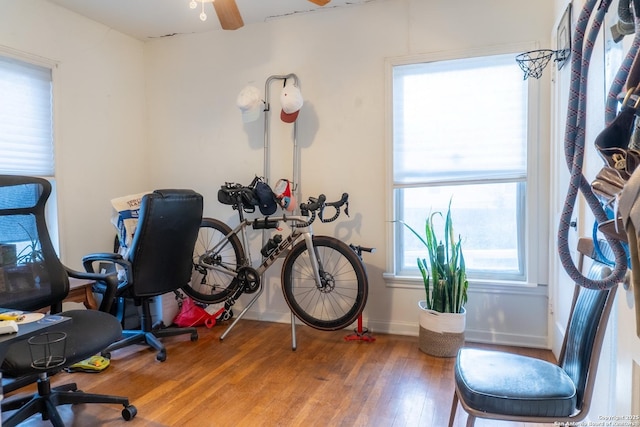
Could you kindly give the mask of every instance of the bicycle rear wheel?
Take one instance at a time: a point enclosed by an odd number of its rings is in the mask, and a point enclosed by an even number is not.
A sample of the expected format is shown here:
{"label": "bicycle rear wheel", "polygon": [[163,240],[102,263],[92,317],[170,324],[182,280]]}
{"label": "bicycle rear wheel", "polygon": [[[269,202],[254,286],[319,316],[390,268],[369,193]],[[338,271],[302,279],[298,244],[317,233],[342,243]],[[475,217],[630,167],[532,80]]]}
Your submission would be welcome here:
{"label": "bicycle rear wheel", "polygon": [[368,285],[366,273],[360,260],[352,249],[342,241],[329,236],[313,236],[314,255],[319,265],[321,284],[316,283],[305,241],[300,242],[294,246],[284,262],[282,273],[282,283],[284,297],[292,312],[304,323],[316,329],[328,331],[346,328],[356,320],[364,308],[368,294]]}
{"label": "bicycle rear wheel", "polygon": [[236,291],[239,285],[236,272],[243,263],[243,251],[241,242],[228,225],[218,220],[210,218],[203,218],[194,250],[192,275],[189,284],[182,288],[187,295],[197,301],[210,304],[223,302]]}

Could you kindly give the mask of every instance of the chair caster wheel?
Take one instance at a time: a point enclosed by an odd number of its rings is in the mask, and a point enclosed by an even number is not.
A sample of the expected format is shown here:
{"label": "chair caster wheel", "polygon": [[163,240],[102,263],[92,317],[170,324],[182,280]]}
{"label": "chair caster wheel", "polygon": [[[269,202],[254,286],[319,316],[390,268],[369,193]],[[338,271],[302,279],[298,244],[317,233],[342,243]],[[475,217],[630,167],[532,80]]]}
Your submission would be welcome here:
{"label": "chair caster wheel", "polygon": [[105,358],[107,359],[111,359],[111,353],[109,352],[101,352],[100,355]]}
{"label": "chair caster wheel", "polygon": [[190,339],[193,343],[194,342],[198,340],[198,334],[199,333],[195,332],[191,334]]}
{"label": "chair caster wheel", "polygon": [[165,361],[167,356],[166,355],[166,351],[165,350],[158,352],[158,354],[156,355],[156,359],[161,362],[163,362]]}
{"label": "chair caster wheel", "polygon": [[136,407],[132,405],[128,405],[122,410],[121,414],[123,419],[127,421],[131,420],[135,417],[137,413],[137,409]]}

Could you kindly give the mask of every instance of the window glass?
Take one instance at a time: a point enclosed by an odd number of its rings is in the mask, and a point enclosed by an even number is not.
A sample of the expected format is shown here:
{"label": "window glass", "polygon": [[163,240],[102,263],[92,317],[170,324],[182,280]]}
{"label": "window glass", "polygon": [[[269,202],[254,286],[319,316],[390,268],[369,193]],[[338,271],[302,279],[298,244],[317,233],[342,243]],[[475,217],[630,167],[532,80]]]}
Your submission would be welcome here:
{"label": "window glass", "polygon": [[[454,231],[463,239],[463,252],[470,277],[512,280],[526,280],[525,228],[526,224],[528,128],[528,86],[512,54],[442,61],[395,65],[392,70],[394,219],[405,221],[423,235],[426,217],[432,212],[446,212],[451,200]],[[416,258],[426,256],[426,250],[414,235],[397,222],[394,235],[396,275],[418,275]],[[442,233],[442,222],[435,216],[436,231]]]}

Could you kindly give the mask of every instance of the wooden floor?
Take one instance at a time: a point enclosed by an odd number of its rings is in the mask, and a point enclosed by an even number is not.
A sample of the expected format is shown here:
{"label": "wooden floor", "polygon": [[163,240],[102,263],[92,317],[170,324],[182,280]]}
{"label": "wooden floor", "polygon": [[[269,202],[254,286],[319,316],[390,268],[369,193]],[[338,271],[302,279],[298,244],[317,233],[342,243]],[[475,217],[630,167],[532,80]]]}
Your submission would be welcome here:
{"label": "wooden floor", "polygon": [[[138,410],[138,415],[127,423],[120,417],[122,406],[94,404],[61,407],[61,413],[68,426],[309,426],[331,426],[434,427],[447,426],[453,390],[453,360],[431,357],[418,350],[416,337],[377,334],[375,342],[344,341],[348,331],[322,332],[306,327],[297,327],[297,351],[291,351],[290,325],[242,320],[223,342],[218,339],[226,326],[218,325],[211,329],[199,328],[200,339],[192,343],[187,335],[163,339],[169,353],[166,362],[156,362],[154,351],[141,346],[133,346],[113,352],[111,367],[100,373],[60,373],[53,378],[53,385],[76,381],[82,391],[126,395]],[[544,425],[478,420],[477,427],[531,427]],[[550,351],[513,349],[518,352],[548,359],[552,357]],[[463,427],[467,416],[459,406],[456,421],[456,427]],[[41,421],[38,416],[28,420],[23,426],[50,425]]]}

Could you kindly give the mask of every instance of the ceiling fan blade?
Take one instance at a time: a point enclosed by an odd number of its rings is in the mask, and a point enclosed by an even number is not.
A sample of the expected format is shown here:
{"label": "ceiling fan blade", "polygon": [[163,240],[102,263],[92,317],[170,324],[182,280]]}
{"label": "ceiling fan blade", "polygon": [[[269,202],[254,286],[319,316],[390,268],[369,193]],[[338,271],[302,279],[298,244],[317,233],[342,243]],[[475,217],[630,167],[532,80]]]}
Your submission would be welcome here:
{"label": "ceiling fan blade", "polygon": [[214,0],[213,3],[215,10],[223,30],[235,30],[244,26],[243,20],[241,16],[235,0]]}
{"label": "ceiling fan blade", "polygon": [[329,3],[332,0],[308,0],[316,5],[323,6]]}

